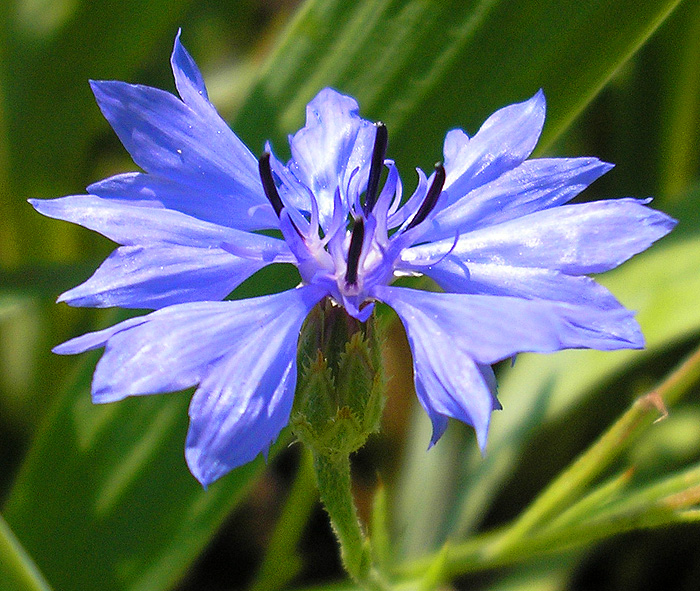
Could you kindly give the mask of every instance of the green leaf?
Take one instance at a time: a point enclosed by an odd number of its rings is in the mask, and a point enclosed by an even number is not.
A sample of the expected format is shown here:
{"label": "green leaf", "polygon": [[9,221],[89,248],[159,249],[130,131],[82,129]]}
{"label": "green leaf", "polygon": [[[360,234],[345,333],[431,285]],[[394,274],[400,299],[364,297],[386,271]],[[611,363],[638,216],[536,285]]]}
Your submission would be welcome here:
{"label": "green leaf", "polygon": [[262,71],[260,78],[235,118],[233,128],[257,151],[266,137],[274,140],[278,149],[284,145],[286,135],[302,124],[305,104],[324,86],[332,86],[357,98],[364,115],[386,122],[390,135],[390,156],[396,159],[405,174],[415,166],[429,166],[440,157],[445,132],[453,126],[464,126],[471,134],[495,108],[530,97],[542,87],[549,101],[549,114],[540,149],[550,144],[580,113],[624,62],[642,45],[681,0],[654,0],[642,3],[631,0],[601,0],[578,3],[561,0],[543,3],[538,0],[497,0],[430,2],[419,0],[372,0],[350,3],[339,0],[316,0],[305,3]]}
{"label": "green leaf", "polygon": [[74,1],[68,0],[28,0],[17,4],[17,8],[8,15],[5,62],[0,88],[5,96],[4,111],[7,140],[8,202],[15,206],[7,211],[12,214],[4,223],[23,229],[16,235],[20,252],[40,258],[46,256],[46,244],[66,243],[65,228],[60,235],[56,224],[41,223],[41,218],[24,202],[28,197],[47,196],[74,191],[84,184],[86,153],[97,129],[106,129],[89,87],[88,78],[118,78],[132,74],[161,36],[173,37],[176,26],[190,0],[157,0],[145,4],[137,0],[124,0],[116,3],[111,0]]}
{"label": "green leaf", "polygon": [[129,399],[103,406],[94,406],[90,401],[89,384],[97,356],[91,354],[85,358],[76,383],[62,399],[34,443],[12,490],[4,511],[5,518],[55,589],[95,591],[96,586],[105,591],[151,591],[171,588],[207,543],[224,518],[242,498],[263,467],[261,459],[235,471],[205,491],[187,470],[183,454],[189,396],[185,393]]}
{"label": "green leaf", "polygon": [[3,589],[11,589],[15,591],[50,591],[50,588],[29,556],[16,538],[4,519],[0,515],[0,579]]}
{"label": "green leaf", "polygon": [[668,64],[668,68],[663,71],[663,93],[661,97],[663,104],[661,130],[661,144],[658,151],[661,162],[660,183],[663,194],[673,196],[685,189],[696,173],[700,158],[700,130],[697,123],[700,118],[700,78],[697,74],[700,69],[700,4],[693,2],[685,2],[674,15],[661,35],[663,64]]}

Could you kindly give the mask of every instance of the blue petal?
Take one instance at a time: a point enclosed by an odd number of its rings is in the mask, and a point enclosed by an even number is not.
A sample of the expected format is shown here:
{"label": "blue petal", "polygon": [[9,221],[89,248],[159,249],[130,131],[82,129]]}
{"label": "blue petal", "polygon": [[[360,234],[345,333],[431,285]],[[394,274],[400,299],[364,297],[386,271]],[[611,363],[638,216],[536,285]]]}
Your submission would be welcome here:
{"label": "blue petal", "polygon": [[301,182],[281,161],[277,159],[272,150],[270,142],[266,143],[265,151],[270,153],[270,163],[273,174],[279,179],[278,190],[281,199],[285,207],[293,207],[301,211],[309,213],[312,211],[312,196],[308,187]]}
{"label": "blue petal", "polygon": [[537,212],[493,226],[482,228],[459,237],[455,246],[452,238],[407,249],[402,256],[407,263],[416,264],[422,259],[433,260],[441,253],[460,259],[468,268],[469,262],[555,269],[573,275],[602,272],[616,267],[643,250],[672,230],[677,222],[665,214],[644,206],[645,201],[630,199],[620,199],[562,206]]}
{"label": "blue petal", "polygon": [[[164,308],[141,318],[137,325],[124,328],[114,327],[115,332],[107,337],[105,352],[97,365],[92,384],[93,400],[98,403],[120,400],[128,396],[177,391],[199,384],[231,357],[259,346],[270,346],[268,351],[248,355],[248,371],[257,363],[259,372],[275,361],[274,347],[283,347],[283,340],[290,340],[289,347],[295,349],[298,329],[307,313],[325,293],[315,287],[306,287],[272,295],[237,301],[185,303]],[[95,337],[92,341],[86,340],[87,345],[94,345],[99,340]],[[245,382],[251,388],[253,382]],[[80,343],[70,348],[75,350]]]}
{"label": "blue petal", "polygon": [[261,453],[266,455],[270,445],[278,436],[282,428],[287,425],[294,397],[297,372],[297,338],[303,321],[310,309],[290,302],[290,310],[281,311],[279,318],[251,334],[242,335],[236,348],[203,380],[190,405],[190,427],[187,438],[185,455],[192,474],[205,486],[231,470],[254,459]]}
{"label": "blue petal", "polygon": [[[432,446],[440,438],[447,426],[447,417],[451,417],[473,426],[481,449],[485,448],[491,412],[500,407],[495,395],[495,379],[489,366],[477,363],[468,346],[463,346],[461,326],[450,326],[448,317],[427,320],[420,318],[421,310],[412,311],[412,305],[422,306],[433,294],[400,288],[387,288],[376,290],[376,295],[396,310],[405,328],[413,356],[415,386],[418,399],[433,423]],[[417,301],[405,304],[416,295]],[[426,314],[433,316],[435,310],[429,310]]]}
{"label": "blue petal", "polygon": [[168,245],[148,245],[147,247],[137,246],[124,246],[115,250],[86,282],[62,294],[58,300],[73,306],[102,307],[147,308],[156,309],[184,302],[222,300],[246,279],[265,266],[267,263],[234,256],[221,248]]}
{"label": "blue petal", "polygon": [[203,77],[197,65],[191,56],[180,42],[181,30],[178,30],[174,44],[171,60],[171,64],[175,80],[177,90],[184,102],[195,109],[204,107],[207,105],[211,106],[208,99],[208,96]]}
{"label": "blue petal", "polygon": [[449,256],[433,266],[420,270],[432,278],[446,291],[460,293],[469,293],[511,296],[534,300],[541,299],[563,302],[606,310],[623,307],[618,301],[606,288],[587,276],[573,276],[549,269],[514,267],[498,264],[469,263],[468,267]]}
{"label": "blue petal", "polygon": [[[321,225],[326,229],[332,220],[335,191],[339,186],[343,195],[354,169],[358,169],[363,189],[366,185],[376,129],[373,124],[360,118],[358,114],[359,108],[355,100],[326,87],[308,105],[306,111],[306,125],[289,139],[293,158],[287,166],[299,180],[312,190],[318,202]],[[347,208],[352,202],[344,201]]]}
{"label": "blue petal", "polygon": [[128,200],[106,199],[92,195],[76,195],[50,200],[29,200],[36,210],[46,216],[71,222],[95,231],[122,245],[137,245],[149,243],[159,243],[209,247],[218,246],[225,242],[235,242],[259,250],[262,259],[287,254],[290,250],[282,240],[207,222],[174,210],[166,209],[156,202],[143,202],[137,203]]}
{"label": "blue petal", "polygon": [[433,425],[433,431],[430,444],[434,445],[446,430],[448,417],[454,418],[474,427],[480,449],[485,449],[491,412],[500,408],[494,393],[484,375],[484,369],[489,367],[477,365],[469,355],[451,348],[449,340],[435,339],[433,335],[423,333],[415,328],[411,331],[406,327],[413,358],[416,393],[421,404],[430,418]]}
{"label": "blue petal", "polygon": [[89,333],[74,338],[54,347],[51,352],[63,355],[70,355],[77,354],[103,347],[111,337],[120,332],[147,322],[147,316],[141,316],[132,318],[102,330]]}
{"label": "blue petal", "polygon": [[376,286],[372,294],[395,309],[408,331],[412,330],[447,341],[454,350],[458,350],[480,363],[489,365],[523,352],[551,352],[567,348],[592,348],[610,350],[625,348],[642,348],[643,339],[632,313],[622,308],[608,310],[543,300],[537,301],[505,296],[435,293],[396,287]]}
{"label": "blue petal", "polygon": [[167,178],[179,184],[190,187],[197,193],[209,191],[229,194],[246,208],[267,204],[260,182],[256,159],[212,108],[194,110],[170,93],[154,88],[115,81],[92,81],[91,85],[101,110],[136,163],[149,173]]}
{"label": "blue petal", "polygon": [[423,237],[433,240],[496,224],[568,202],[604,173],[611,169],[612,165],[593,158],[583,158],[538,159],[529,160],[484,185],[478,187],[434,215],[433,229]]}
{"label": "blue petal", "polygon": [[540,89],[530,100],[508,106],[497,111],[487,119],[475,136],[471,139],[461,130],[450,131],[446,137],[444,147],[444,164],[447,175],[444,189],[448,194],[449,204],[454,202],[477,187],[491,181],[499,176],[521,164],[532,152],[539,138],[544,122],[546,107],[544,95]]}
{"label": "blue petal", "polygon": [[158,205],[168,209],[176,210],[204,221],[215,223],[221,226],[247,230],[269,229],[277,227],[277,218],[269,203],[261,204],[251,207],[249,203],[225,192],[224,187],[217,189],[211,187],[204,191],[194,191],[192,188],[158,176],[141,173],[126,173],[114,176],[92,184],[88,188],[89,193],[106,199],[129,200],[134,204],[154,207]]}
{"label": "blue petal", "polygon": [[324,293],[309,287],[268,297],[266,303],[245,311],[256,314],[259,320],[250,328],[237,331],[234,346],[222,361],[215,366],[202,381],[192,400],[189,412],[191,421],[186,444],[186,457],[192,473],[205,486],[234,468],[250,461],[261,453],[266,454],[269,447],[287,423],[293,400],[296,381],[297,340],[303,319]]}

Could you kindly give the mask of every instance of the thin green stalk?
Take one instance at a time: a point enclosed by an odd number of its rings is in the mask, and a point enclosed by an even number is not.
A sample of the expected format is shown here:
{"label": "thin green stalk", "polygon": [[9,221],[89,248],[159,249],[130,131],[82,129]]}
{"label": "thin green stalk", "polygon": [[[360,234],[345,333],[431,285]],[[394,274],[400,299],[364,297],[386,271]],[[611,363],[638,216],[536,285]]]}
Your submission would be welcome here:
{"label": "thin green stalk", "polygon": [[462,554],[457,546],[450,555],[445,570],[452,577],[478,571],[501,567],[548,556],[557,555],[563,552],[585,547],[613,536],[632,531],[684,523],[697,523],[700,519],[700,512],[696,511],[675,512],[665,508],[657,508],[641,512],[635,511],[618,515],[610,519],[596,519],[570,527],[563,531],[548,532],[534,535],[504,548],[500,553],[487,555],[476,553],[470,548],[468,554]]}
{"label": "thin green stalk", "polygon": [[[453,577],[517,564],[582,548],[613,536],[632,531],[679,524],[700,522],[700,510],[676,511],[662,504],[651,508],[621,512],[573,525],[563,530],[539,532],[508,545],[497,543],[508,535],[508,528],[473,537],[462,544],[451,546],[436,553],[404,564],[394,573],[404,584],[412,580],[415,587],[424,580],[426,574],[438,559],[442,560],[442,574],[448,580]],[[484,548],[498,548],[498,551],[484,552]]]}
{"label": "thin green stalk", "polygon": [[666,416],[666,402],[674,402],[695,383],[700,376],[700,348],[698,348],[654,390],[636,400],[628,410],[587,450],[555,479],[522,514],[504,537],[489,551],[499,554],[503,551],[502,545],[512,545],[528,535],[536,527],[569,506],[572,501],[626,449],[633,440],[635,435],[654,421]]}
{"label": "thin green stalk", "polygon": [[[513,524],[472,538],[450,548],[444,566],[445,576],[456,576],[582,547],[613,535],[641,528],[700,521],[700,512],[683,508],[700,501],[700,485],[695,468],[639,491],[628,503],[613,505],[595,517],[578,523],[571,523],[571,516],[587,506],[592,508],[601,497],[597,490],[572,506],[572,501],[620,454],[641,430],[666,415],[665,403],[673,404],[700,379],[700,347],[677,367],[658,387],[639,399],[585,452],[557,477]],[[420,581],[439,557],[436,553],[399,565],[394,574],[402,580]],[[625,475],[607,482],[607,492],[618,490],[624,485]],[[562,527],[551,527],[558,519],[547,522],[559,514],[566,517]],[[572,513],[562,513],[569,508]]]}
{"label": "thin green stalk", "polygon": [[632,477],[633,470],[627,470],[621,474],[617,475],[600,486],[567,509],[547,524],[547,530],[560,530],[575,523],[584,521],[597,511],[611,502],[611,500],[619,498],[619,494],[629,483]]}
{"label": "thin green stalk", "polygon": [[388,588],[373,565],[369,541],[362,530],[352,496],[349,456],[341,453],[328,454],[314,454],[314,466],[321,499],[330,518],[332,527],[340,544],[341,557],[345,569],[356,582],[366,589],[373,591],[382,591]]}
{"label": "thin green stalk", "polygon": [[690,507],[697,506],[700,501],[700,465],[696,465],[689,469],[648,485],[631,493],[607,507],[599,510],[596,519],[603,519],[609,516],[648,509],[649,507],[680,512],[684,512]]}
{"label": "thin green stalk", "polygon": [[264,558],[257,575],[251,587],[251,591],[274,591],[285,587],[300,571],[302,567],[301,561],[296,552],[296,548],[318,496],[313,474],[313,465],[311,453],[305,448],[303,450],[297,474],[283,511],[278,521]]}
{"label": "thin green stalk", "polygon": [[597,476],[619,455],[634,432],[643,424],[652,424],[652,415],[658,415],[658,410],[644,397],[635,402],[612,426],[601,438],[557,477],[521,515],[508,530],[507,534],[493,546],[485,550],[495,556],[503,554],[507,547],[516,545],[539,525],[568,505]]}
{"label": "thin green stalk", "polygon": [[665,403],[670,406],[677,402],[700,378],[700,347],[698,347],[667,377],[663,381],[652,393],[656,393]]}
{"label": "thin green stalk", "polygon": [[39,570],[13,533],[1,515],[0,518],[0,581],[5,588],[17,591],[51,591],[50,587]]}

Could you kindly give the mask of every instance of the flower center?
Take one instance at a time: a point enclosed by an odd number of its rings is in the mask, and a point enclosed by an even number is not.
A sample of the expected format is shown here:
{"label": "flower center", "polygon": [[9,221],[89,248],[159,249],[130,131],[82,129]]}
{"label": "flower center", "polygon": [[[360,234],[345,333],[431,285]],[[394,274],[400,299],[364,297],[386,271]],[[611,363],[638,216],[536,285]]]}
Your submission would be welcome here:
{"label": "flower center", "polygon": [[[310,211],[301,210],[281,196],[272,169],[276,163],[267,151],[259,158],[258,167],[264,193],[280,221],[280,229],[296,260],[303,283],[324,285],[335,300],[344,305],[351,315],[362,318],[361,310],[374,286],[390,282],[393,276],[396,261],[403,249],[408,247],[422,235],[421,229],[408,233],[427,219],[438,203],[446,178],[445,169],[441,162],[436,164],[432,181],[428,187],[424,173],[419,173],[421,180],[412,197],[401,205],[401,183],[393,162],[385,160],[388,146],[388,133],[385,124],[377,122],[364,199],[356,179],[357,167],[344,181],[348,187],[336,187],[332,221],[328,219],[327,204],[323,203],[325,210],[325,221],[321,222],[318,203],[312,190],[302,184],[310,199]],[[380,191],[382,172],[386,166],[389,171],[384,188]],[[276,179],[289,191],[285,184],[297,182],[292,173],[286,180]]]}

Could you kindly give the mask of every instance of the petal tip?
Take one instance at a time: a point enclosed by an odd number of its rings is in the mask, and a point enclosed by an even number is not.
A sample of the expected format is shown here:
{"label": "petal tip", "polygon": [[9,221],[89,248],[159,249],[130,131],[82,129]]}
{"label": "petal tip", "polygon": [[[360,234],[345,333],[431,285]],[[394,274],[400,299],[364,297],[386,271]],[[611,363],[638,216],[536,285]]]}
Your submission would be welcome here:
{"label": "petal tip", "polygon": [[182,29],[178,28],[174,41],[173,45],[173,49],[171,55],[171,63],[175,63],[177,61],[177,57],[179,53],[183,52],[186,54],[188,53],[185,48],[181,41],[181,37]]}
{"label": "petal tip", "polygon": [[93,392],[91,396],[92,402],[93,404],[100,405],[105,404],[119,400],[120,398],[106,391],[101,391],[97,392]]}
{"label": "petal tip", "polygon": [[191,473],[194,477],[201,485],[205,490],[224,473],[218,471],[211,470],[211,466],[207,467],[202,465],[202,454],[200,448],[190,447],[186,447],[185,452],[185,456],[186,462]]}
{"label": "petal tip", "polygon": [[34,210],[43,215],[48,215],[46,212],[50,210],[50,205],[52,201],[56,201],[56,199],[41,199],[31,198],[26,200],[34,209]]}
{"label": "petal tip", "polygon": [[537,111],[540,116],[544,119],[546,112],[546,98],[544,92],[541,87],[532,97],[525,102],[525,104],[529,104],[534,111]]}
{"label": "petal tip", "polygon": [[52,353],[60,355],[67,355],[72,354],[72,351],[68,350],[68,346],[67,348],[66,345],[67,343],[62,343],[60,344],[55,346],[51,349]]}
{"label": "petal tip", "polygon": [[598,164],[598,168],[602,171],[599,176],[601,176],[605,174],[611,170],[615,167],[615,163],[611,163],[595,158]]}
{"label": "petal tip", "polygon": [[486,454],[486,449],[488,441],[488,425],[482,428],[475,428],[475,432],[477,440],[478,446],[480,451],[483,458]]}
{"label": "petal tip", "polygon": [[89,84],[92,91],[95,96],[96,96],[103,91],[105,87],[108,83],[108,81],[101,80],[89,79]]}

